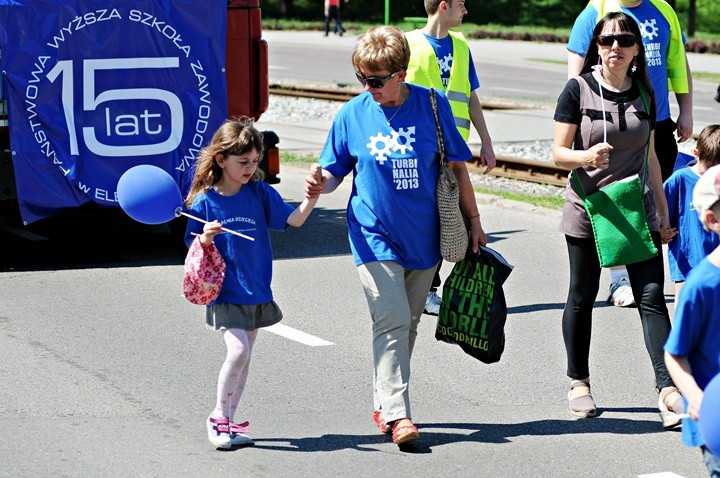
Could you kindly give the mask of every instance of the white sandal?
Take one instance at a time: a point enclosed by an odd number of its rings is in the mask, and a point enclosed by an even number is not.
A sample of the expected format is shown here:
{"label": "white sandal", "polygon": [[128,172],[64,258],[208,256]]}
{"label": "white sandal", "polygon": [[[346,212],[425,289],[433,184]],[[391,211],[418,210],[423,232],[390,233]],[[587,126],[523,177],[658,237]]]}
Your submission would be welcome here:
{"label": "white sandal", "polygon": [[[677,388],[673,386],[669,387],[666,387],[661,390],[658,400],[658,407],[665,430],[666,429],[671,429],[681,425],[684,404],[682,396]],[[668,407],[668,401],[672,404]]]}
{"label": "white sandal", "polygon": [[572,380],[568,394],[569,407],[572,414],[582,418],[594,417],[597,411],[595,402],[591,394],[589,381],[577,380]]}

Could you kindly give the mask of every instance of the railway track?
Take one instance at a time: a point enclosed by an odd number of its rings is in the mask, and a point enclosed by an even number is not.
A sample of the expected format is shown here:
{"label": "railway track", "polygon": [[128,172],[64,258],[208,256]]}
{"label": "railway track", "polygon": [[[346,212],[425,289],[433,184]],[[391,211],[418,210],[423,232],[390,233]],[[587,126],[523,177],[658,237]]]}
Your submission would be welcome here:
{"label": "railway track", "polygon": [[[354,88],[325,88],[271,84],[269,88],[269,94],[274,95],[309,98],[333,101],[339,101],[346,102],[364,91],[359,86]],[[529,104],[523,104],[494,101],[492,102],[483,102],[482,106],[484,110],[515,109],[532,109],[533,106]]]}
{"label": "railway track", "polygon": [[288,96],[297,97],[318,99],[332,101],[340,101],[344,102],[348,101],[363,91],[358,88],[357,90],[337,88],[313,88],[297,86],[270,85],[269,92],[272,95]]}
{"label": "railway track", "polygon": [[[569,171],[558,167],[551,163],[547,162],[507,156],[496,156],[496,165],[489,174],[495,176],[537,183],[564,187],[567,183]],[[480,165],[480,157],[474,154],[472,162],[468,161],[467,165],[469,172],[479,173],[483,173],[483,169]]]}
{"label": "railway track", "polygon": [[[542,184],[548,184],[556,186],[566,186],[568,175],[568,170],[560,168],[549,162],[508,156],[496,156],[496,167],[489,174],[495,176]],[[317,99],[331,101],[347,101],[351,99],[362,91],[358,88],[354,90],[337,88],[312,88],[296,86],[288,86],[270,85],[269,94]],[[488,110],[495,109],[518,109],[517,105],[513,105],[497,103],[483,103],[483,108]],[[482,173],[483,169],[480,165],[480,156],[475,156],[467,164],[470,171],[476,173]]]}

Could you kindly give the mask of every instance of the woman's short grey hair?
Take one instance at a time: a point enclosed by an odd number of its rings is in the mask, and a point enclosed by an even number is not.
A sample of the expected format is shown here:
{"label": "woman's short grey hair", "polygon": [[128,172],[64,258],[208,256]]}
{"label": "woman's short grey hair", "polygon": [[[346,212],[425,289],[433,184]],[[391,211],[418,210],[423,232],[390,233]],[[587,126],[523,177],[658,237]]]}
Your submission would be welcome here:
{"label": "woman's short grey hair", "polygon": [[407,70],[410,56],[410,48],[404,33],[396,27],[386,25],[368,28],[367,32],[359,37],[352,55],[352,64],[356,71],[376,72],[386,70],[392,73],[401,70]]}

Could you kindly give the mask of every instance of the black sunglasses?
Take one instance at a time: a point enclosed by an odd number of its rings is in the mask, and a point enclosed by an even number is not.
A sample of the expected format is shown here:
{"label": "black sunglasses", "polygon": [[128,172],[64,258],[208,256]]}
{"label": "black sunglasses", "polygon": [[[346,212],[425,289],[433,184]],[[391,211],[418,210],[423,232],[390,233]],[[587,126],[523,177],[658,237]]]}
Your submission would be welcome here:
{"label": "black sunglasses", "polygon": [[359,72],[356,71],[356,76],[358,80],[363,86],[368,85],[372,88],[377,89],[382,88],[387,81],[396,76],[397,72],[394,72],[384,77],[366,77]]}
{"label": "black sunglasses", "polygon": [[636,44],[636,38],[633,34],[629,33],[621,33],[619,34],[614,34],[600,35],[597,40],[598,44],[605,47],[612,46],[616,40],[620,47],[628,47],[632,46]]}

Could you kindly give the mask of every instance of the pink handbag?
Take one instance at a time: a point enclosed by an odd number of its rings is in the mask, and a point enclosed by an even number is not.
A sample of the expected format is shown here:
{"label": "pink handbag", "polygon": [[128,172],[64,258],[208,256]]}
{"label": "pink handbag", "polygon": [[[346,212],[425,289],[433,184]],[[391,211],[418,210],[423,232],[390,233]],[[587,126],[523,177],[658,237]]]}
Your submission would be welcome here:
{"label": "pink handbag", "polygon": [[206,305],[216,300],[220,293],[224,279],[226,270],[225,262],[213,242],[207,248],[201,244],[199,237],[195,237],[189,248],[184,264],[183,293],[186,299],[196,305]]}

